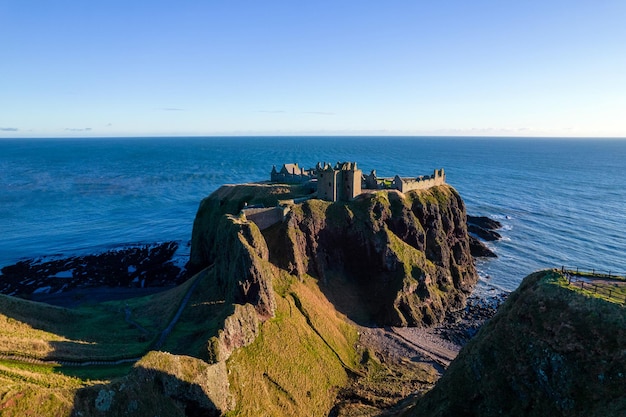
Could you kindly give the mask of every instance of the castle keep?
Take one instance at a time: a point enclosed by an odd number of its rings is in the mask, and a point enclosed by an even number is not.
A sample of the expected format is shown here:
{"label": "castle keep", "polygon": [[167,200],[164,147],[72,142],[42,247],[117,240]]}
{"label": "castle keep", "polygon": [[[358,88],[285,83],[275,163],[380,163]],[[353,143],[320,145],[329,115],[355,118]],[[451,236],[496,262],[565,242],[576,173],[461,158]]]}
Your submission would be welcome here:
{"label": "castle keep", "polygon": [[324,164],[323,168],[317,172],[317,198],[330,201],[348,201],[361,194],[362,188],[362,171],[357,168],[356,162],[346,162],[340,163],[338,162],[333,169],[330,164]]}

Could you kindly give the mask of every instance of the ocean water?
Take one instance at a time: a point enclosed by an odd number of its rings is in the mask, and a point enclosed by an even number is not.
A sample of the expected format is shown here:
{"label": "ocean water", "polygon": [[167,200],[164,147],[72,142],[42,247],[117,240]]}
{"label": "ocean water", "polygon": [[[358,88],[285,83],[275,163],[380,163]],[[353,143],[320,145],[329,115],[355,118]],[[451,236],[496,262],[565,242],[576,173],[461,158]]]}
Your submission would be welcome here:
{"label": "ocean water", "polygon": [[335,137],[229,137],[221,138],[20,139],[0,140],[0,268],[24,258],[59,254],[70,255],[93,253],[130,244],[177,240],[181,242],[181,253],[188,252],[193,220],[200,201],[223,184],[266,180],[273,165],[294,161],[307,168],[318,162],[356,161],[364,173],[376,168],[378,176],[414,176],[431,174],[435,168],[445,167],[448,182],[461,193],[469,214],[490,216],[503,222],[502,241],[487,244],[500,256],[492,260],[480,260],[477,265],[484,284],[506,290],[514,290],[528,273],[542,268],[567,266],[626,274],[626,140],[575,139]]}

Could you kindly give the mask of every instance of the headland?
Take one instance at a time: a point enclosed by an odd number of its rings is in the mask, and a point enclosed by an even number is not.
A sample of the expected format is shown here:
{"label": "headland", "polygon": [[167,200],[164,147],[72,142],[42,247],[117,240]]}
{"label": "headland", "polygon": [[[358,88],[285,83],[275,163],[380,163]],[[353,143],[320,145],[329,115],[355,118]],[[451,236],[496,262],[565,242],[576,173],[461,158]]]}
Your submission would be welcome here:
{"label": "headland", "polygon": [[[506,299],[497,316],[478,332],[478,319],[486,321],[504,300],[496,294],[488,301],[470,298],[478,278],[474,264],[469,223],[486,230],[499,227],[487,219],[468,217],[460,194],[445,182],[444,170],[407,182],[421,187],[403,191],[394,179],[377,179],[359,174],[356,163],[340,163],[332,166],[323,163],[313,179],[222,186],[200,203],[194,222],[188,270],[192,278],[175,287],[150,296],[65,308],[0,295],[0,380],[4,381],[0,407],[4,415],[23,415],[26,409],[40,415],[151,415],[161,413],[174,416],[217,415],[333,416],[420,415],[435,404],[446,414],[455,411],[495,410],[493,416],[505,409],[486,393],[492,383],[504,387],[495,367],[515,356],[515,350],[498,349],[498,361],[483,360],[475,369],[472,350],[490,351],[469,346],[500,346],[514,330],[522,343],[535,338],[539,347],[528,352],[520,369],[509,369],[522,394],[504,396],[517,402],[510,415],[532,415],[527,400],[533,381],[523,370],[536,369],[548,376],[543,396],[559,395],[558,411],[570,416],[569,411],[622,411],[623,399],[616,390],[623,363],[618,355],[607,357],[609,349],[624,350],[624,336],[612,319],[621,315],[623,305],[586,305],[576,288],[561,285],[565,273],[551,270],[526,279],[516,295]],[[606,336],[592,347],[599,357],[585,357],[586,345],[572,348],[582,368],[572,368],[571,375],[591,375],[589,367],[600,366],[593,360],[608,361],[601,374],[611,382],[595,387],[600,399],[610,399],[610,408],[599,407],[595,397],[577,396],[581,387],[564,378],[565,390],[556,391],[547,366],[570,363],[565,351],[558,346],[559,362],[547,347],[560,345],[560,331],[537,333],[536,329],[554,328],[564,316],[550,316],[540,309],[557,296],[543,287],[544,283],[561,288],[573,309],[589,315],[596,311],[609,318]],[[481,378],[469,382],[478,394],[457,383],[469,370],[479,369]],[[538,322],[531,330],[518,320],[527,315]],[[585,320],[571,319],[566,329],[576,329]],[[296,172],[294,163],[290,175],[302,178],[308,170]],[[320,180],[331,184],[320,193]]]}

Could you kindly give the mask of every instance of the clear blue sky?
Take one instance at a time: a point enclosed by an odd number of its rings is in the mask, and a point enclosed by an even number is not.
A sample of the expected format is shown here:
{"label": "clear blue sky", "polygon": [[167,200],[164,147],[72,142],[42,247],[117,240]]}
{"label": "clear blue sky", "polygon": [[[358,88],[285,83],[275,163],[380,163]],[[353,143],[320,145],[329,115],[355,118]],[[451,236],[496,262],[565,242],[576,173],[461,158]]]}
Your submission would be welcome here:
{"label": "clear blue sky", "polygon": [[430,1],[284,1],[34,0],[0,0],[0,137],[124,136],[157,135],[344,134],[567,136],[626,136],[626,0]]}

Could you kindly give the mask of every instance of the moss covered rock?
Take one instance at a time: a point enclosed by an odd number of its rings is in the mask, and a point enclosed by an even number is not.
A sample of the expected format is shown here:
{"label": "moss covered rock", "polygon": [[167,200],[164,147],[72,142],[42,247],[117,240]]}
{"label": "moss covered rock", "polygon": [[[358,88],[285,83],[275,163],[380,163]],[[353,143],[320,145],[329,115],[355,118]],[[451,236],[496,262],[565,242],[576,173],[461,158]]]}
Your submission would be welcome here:
{"label": "moss covered rock", "polygon": [[609,416],[626,415],[626,311],[624,306],[596,298],[590,298],[563,285],[564,278],[556,271],[543,271],[528,276],[501,307],[498,312],[465,347],[436,386],[406,415],[435,417],[440,416]]}

